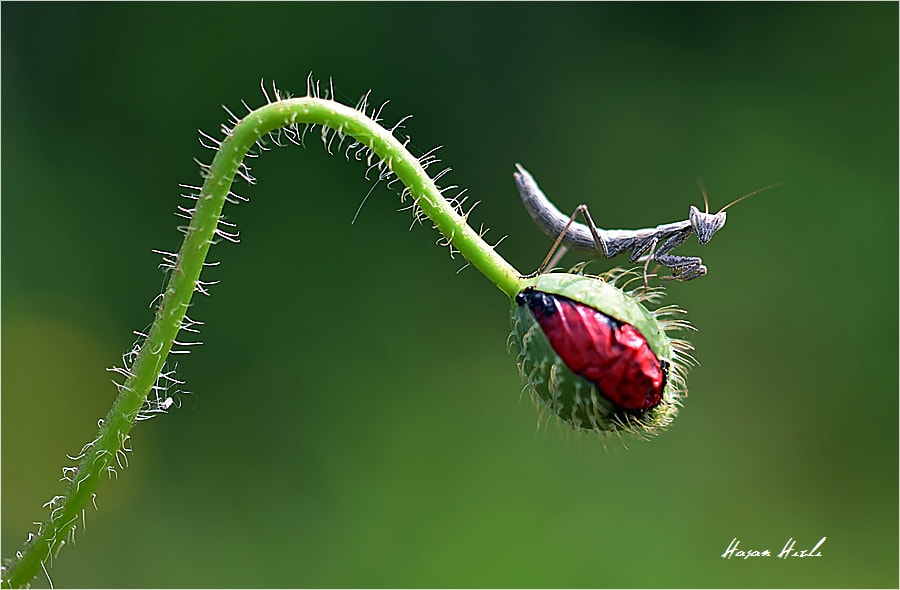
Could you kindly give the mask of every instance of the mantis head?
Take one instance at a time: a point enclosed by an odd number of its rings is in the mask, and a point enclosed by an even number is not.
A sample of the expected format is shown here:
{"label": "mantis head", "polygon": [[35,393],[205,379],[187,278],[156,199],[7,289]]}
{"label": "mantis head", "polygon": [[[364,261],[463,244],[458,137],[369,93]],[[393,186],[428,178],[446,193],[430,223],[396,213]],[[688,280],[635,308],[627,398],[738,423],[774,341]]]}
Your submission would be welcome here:
{"label": "mantis head", "polygon": [[[708,243],[713,235],[724,226],[728,215],[724,209],[715,214],[708,213],[708,204],[706,212],[702,212],[696,207],[691,204],[689,218],[692,228],[698,240],[701,245]],[[704,193],[704,201],[706,197]]]}
{"label": "mantis head", "polygon": [[703,245],[709,242],[714,234],[725,225],[727,217],[726,209],[739,202],[749,197],[774,187],[778,186],[783,183],[775,183],[748,193],[738,198],[721,208],[717,213],[713,214],[709,213],[709,207],[708,200],[705,188],[701,184],[701,190],[705,206],[704,212],[702,212],[696,207],[692,205],[690,208],[689,219],[693,231],[697,237],[699,243]]}

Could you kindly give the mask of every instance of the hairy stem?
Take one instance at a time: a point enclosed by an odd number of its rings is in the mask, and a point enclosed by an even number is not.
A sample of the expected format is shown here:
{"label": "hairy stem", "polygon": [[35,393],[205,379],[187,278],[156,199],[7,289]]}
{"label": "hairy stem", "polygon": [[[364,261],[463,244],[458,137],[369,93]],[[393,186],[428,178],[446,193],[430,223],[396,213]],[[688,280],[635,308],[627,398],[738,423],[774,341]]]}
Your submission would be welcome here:
{"label": "hairy stem", "polygon": [[210,246],[216,237],[220,216],[232,184],[248,151],[269,132],[283,128],[294,129],[315,124],[334,130],[340,136],[350,136],[373,153],[407,188],[415,203],[454,248],[511,299],[520,289],[521,275],[473,230],[445,198],[419,162],[392,133],[361,112],[333,101],[312,97],[278,100],[253,111],[237,123],[220,146],[211,165],[205,168],[205,180],[183,242],[151,328],[134,363],[123,370],[126,380],[107,416],[101,421],[97,437],[83,447],[80,462],[64,494],[49,503],[50,515],[5,572],[3,584],[6,588],[26,586],[42,568],[46,569],[81,520],[103,473],[110,474],[127,459],[129,433],[157,380],[178,333],[184,325],[186,312],[198,282]]}

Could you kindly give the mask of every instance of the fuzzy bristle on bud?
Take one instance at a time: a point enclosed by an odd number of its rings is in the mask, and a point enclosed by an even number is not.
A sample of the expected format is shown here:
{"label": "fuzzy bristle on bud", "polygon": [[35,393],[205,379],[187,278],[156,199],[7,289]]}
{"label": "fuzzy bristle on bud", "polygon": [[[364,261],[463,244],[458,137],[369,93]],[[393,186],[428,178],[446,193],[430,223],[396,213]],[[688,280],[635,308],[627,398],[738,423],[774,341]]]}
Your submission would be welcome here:
{"label": "fuzzy bristle on bud", "polygon": [[511,310],[512,342],[517,350],[517,365],[528,391],[539,406],[551,412],[577,430],[592,430],[598,432],[630,433],[643,437],[654,435],[669,425],[676,416],[686,391],[684,379],[691,347],[686,341],[669,338],[666,329],[691,329],[684,320],[667,318],[679,311],[668,307],[653,312],[642,304],[659,296],[654,290],[638,289],[628,293],[614,285],[615,279],[558,273],[539,275],[514,299]]}

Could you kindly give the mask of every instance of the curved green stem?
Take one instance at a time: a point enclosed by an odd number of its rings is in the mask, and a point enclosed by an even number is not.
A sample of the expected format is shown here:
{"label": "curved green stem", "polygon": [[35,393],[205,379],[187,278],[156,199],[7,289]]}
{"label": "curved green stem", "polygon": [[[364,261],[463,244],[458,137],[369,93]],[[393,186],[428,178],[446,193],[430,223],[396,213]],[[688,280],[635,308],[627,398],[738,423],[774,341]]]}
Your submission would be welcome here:
{"label": "curved green stem", "polygon": [[51,514],[4,574],[3,587],[19,587],[27,585],[61,548],[79,523],[103,473],[111,473],[124,460],[130,431],[161,371],[183,322],[210,246],[215,238],[222,209],[245,155],[267,133],[282,128],[297,129],[302,125],[315,124],[330,128],[340,135],[348,135],[367,148],[389,168],[406,187],[417,205],[455,249],[511,299],[520,289],[521,275],[473,230],[442,194],[420,164],[390,132],[363,113],[333,101],[311,97],[280,100],[267,104],[244,117],[221,144],[212,164],[206,169],[205,180],[183,242],[151,328],[133,365],[125,370],[127,377],[110,411],[101,423],[97,437],[83,448],[80,462],[64,494],[50,503]]}

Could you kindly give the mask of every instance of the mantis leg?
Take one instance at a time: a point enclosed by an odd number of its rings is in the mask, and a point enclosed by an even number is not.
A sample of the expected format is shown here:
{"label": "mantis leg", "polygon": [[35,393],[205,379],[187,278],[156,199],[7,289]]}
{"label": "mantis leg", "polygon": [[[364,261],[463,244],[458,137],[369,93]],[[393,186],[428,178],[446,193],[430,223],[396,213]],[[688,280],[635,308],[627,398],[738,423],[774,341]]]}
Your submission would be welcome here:
{"label": "mantis leg", "polygon": [[541,274],[546,268],[555,266],[566,252],[568,248],[562,244],[566,234],[580,212],[586,222],[598,252],[607,258],[611,257],[606,242],[599,233],[595,225],[585,204],[581,204],[575,210],[570,217],[567,223],[556,239],[553,245],[544,260],[535,272],[531,276]]}

